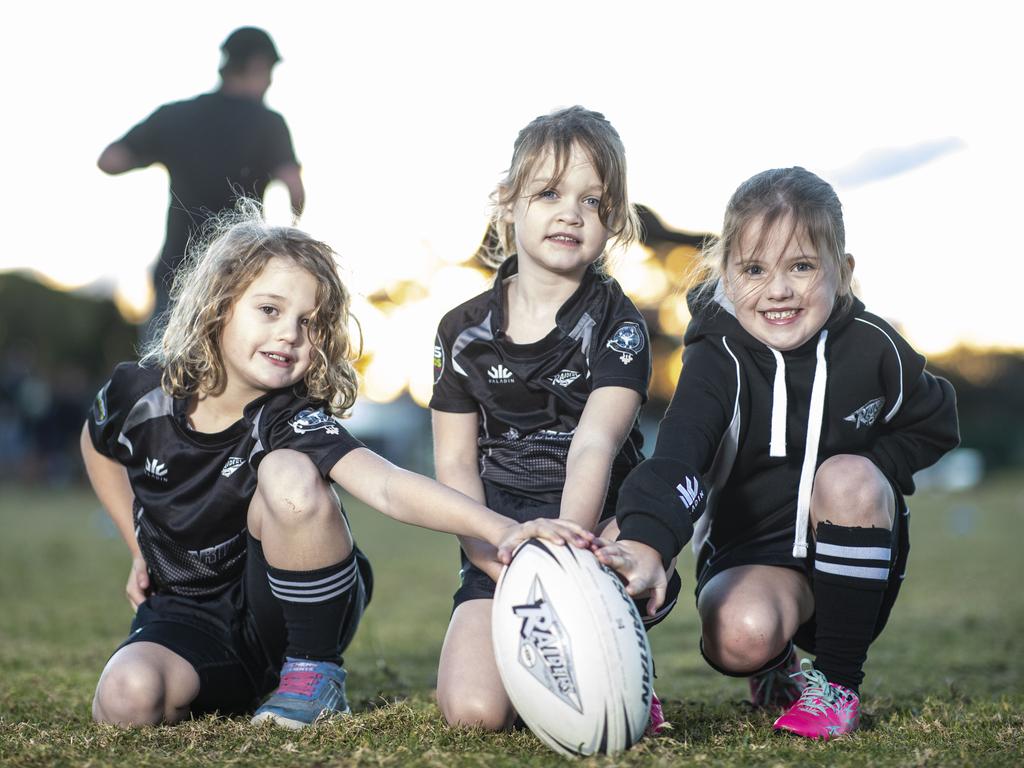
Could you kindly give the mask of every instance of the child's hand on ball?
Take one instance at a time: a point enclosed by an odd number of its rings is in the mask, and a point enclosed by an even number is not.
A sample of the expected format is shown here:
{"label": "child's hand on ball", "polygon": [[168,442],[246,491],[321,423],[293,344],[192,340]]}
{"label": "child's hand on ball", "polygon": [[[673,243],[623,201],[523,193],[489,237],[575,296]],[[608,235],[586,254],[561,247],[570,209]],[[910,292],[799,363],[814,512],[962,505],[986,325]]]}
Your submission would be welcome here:
{"label": "child's hand on ball", "polygon": [[593,534],[576,523],[560,519],[539,518],[519,524],[511,524],[498,547],[498,559],[504,564],[511,562],[513,552],[518,545],[527,539],[536,538],[560,545],[568,543],[581,548],[589,548],[595,538]]}
{"label": "child's hand on ball", "polygon": [[627,593],[633,597],[650,595],[646,608],[648,615],[653,616],[665,601],[668,580],[668,576],[662,564],[661,556],[654,548],[637,541],[629,540],[609,541],[605,539],[595,538],[592,547],[598,560],[618,573],[625,580]]}

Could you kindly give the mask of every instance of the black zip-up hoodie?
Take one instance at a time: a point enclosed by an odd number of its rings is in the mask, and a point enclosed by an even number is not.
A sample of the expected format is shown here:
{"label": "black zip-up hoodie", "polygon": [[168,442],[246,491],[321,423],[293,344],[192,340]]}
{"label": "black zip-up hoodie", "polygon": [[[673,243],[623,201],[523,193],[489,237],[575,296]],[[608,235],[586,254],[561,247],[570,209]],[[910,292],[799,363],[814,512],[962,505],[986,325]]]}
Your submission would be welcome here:
{"label": "black zip-up hoodie", "polygon": [[903,495],[914,493],[913,473],[932,464],[959,442],[954,390],[948,382],[925,371],[925,361],[887,322],[868,312],[857,298],[844,310],[836,307],[820,331],[797,349],[780,353],[749,335],[736,319],[720,290],[709,300],[690,295],[691,320],[684,338],[683,368],[675,393],[661,423],[653,456],[634,468],[620,491],[617,512],[622,539],[638,540],[657,549],[666,565],[694,535],[695,552],[710,538],[717,549],[765,530],[794,527],[794,557],[806,557],[809,500],[816,468],[826,459],[845,453],[869,458]]}

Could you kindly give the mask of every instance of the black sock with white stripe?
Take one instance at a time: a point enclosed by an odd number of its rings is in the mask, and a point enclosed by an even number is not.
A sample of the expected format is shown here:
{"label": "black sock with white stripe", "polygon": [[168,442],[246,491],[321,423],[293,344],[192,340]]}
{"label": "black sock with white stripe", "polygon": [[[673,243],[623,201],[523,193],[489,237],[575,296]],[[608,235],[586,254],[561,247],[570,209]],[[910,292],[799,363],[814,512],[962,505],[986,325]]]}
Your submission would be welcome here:
{"label": "black sock with white stripe", "polygon": [[873,640],[878,617],[888,582],[892,558],[892,531],[882,528],[842,527],[823,522],[818,524],[816,531],[815,560],[813,589],[816,615],[816,666],[828,680],[856,691],[863,679],[863,667],[869,646]]}
{"label": "black sock with white stripe", "polygon": [[285,655],[289,657],[340,663],[340,639],[344,624],[358,616],[358,607],[354,604],[361,599],[356,561],[354,552],[339,563],[311,571],[291,571],[267,566],[267,576],[271,591],[281,604],[288,637]]}

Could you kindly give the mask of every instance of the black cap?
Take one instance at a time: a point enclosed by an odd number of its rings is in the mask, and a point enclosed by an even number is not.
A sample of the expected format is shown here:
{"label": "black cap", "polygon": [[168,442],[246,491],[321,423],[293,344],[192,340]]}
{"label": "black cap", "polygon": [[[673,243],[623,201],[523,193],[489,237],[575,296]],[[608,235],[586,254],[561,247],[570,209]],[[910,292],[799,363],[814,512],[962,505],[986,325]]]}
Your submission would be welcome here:
{"label": "black cap", "polygon": [[232,32],[220,47],[223,54],[223,63],[234,62],[241,63],[254,56],[264,56],[274,63],[282,60],[271,38],[264,30],[253,27],[242,27]]}

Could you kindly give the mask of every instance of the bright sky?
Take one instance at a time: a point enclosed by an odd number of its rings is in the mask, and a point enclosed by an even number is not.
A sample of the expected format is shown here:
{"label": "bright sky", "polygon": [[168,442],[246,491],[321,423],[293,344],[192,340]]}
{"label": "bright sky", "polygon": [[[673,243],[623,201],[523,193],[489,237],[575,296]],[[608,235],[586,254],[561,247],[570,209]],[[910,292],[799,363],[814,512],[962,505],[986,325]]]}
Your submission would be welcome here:
{"label": "bright sky", "polygon": [[[160,167],[109,178],[94,167],[101,149],[161,104],[215,88],[220,43],[235,26],[259,25],[271,32],[283,57],[266,103],[286,116],[304,172],[309,204],[301,225],[340,250],[356,293],[370,293],[395,277],[428,278],[441,262],[459,262],[472,253],[483,231],[489,192],[509,161],[515,135],[533,116],[576,103],[604,112],[621,133],[628,153],[631,194],[675,228],[718,231],[726,200],[740,182],[765,168],[800,164],[833,182],[845,207],[849,249],[857,259],[858,292],[872,310],[898,324],[921,350],[934,353],[959,342],[1024,347],[1016,270],[1023,251],[1011,223],[1020,219],[1024,125],[1019,106],[1024,57],[1008,2],[721,3],[523,0],[511,2],[217,3],[180,0],[157,8],[135,2],[7,4],[0,14],[5,30],[5,134],[7,177],[0,199],[6,222],[0,269],[33,268],[72,288],[99,281],[137,302],[163,238],[167,178]],[[406,319],[421,327],[429,350],[438,306]],[[271,217],[284,218],[285,195],[278,189],[270,198]],[[393,364],[427,367],[429,351]],[[467,283],[445,289],[467,299],[478,287]]]}

